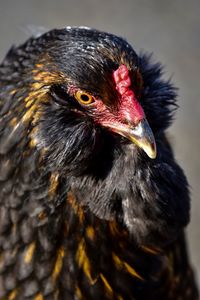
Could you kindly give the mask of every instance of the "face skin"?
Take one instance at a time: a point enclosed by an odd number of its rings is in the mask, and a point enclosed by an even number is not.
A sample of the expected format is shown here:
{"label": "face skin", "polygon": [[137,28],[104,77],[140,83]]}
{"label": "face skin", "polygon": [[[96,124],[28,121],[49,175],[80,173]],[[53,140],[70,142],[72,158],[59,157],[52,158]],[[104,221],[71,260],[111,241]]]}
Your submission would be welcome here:
{"label": "face skin", "polygon": [[147,155],[151,158],[156,158],[156,146],[154,137],[150,127],[145,117],[144,112],[135,95],[133,89],[130,88],[131,84],[131,79],[129,75],[129,71],[125,65],[120,65],[116,71],[113,71],[113,80],[117,93],[116,95],[118,104],[114,109],[110,109],[101,99],[95,97],[90,94],[75,87],[69,87],[68,91],[70,95],[75,97],[78,102],[85,108],[88,114],[92,116],[95,123],[104,127],[113,132],[123,136],[127,138],[132,142],[145,151]]}

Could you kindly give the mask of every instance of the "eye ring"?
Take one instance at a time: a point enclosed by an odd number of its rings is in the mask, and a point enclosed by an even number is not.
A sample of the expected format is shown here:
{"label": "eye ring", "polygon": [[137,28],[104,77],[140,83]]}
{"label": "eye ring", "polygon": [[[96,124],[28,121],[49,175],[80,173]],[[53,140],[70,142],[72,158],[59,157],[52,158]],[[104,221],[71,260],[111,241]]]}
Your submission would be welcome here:
{"label": "eye ring", "polygon": [[88,105],[92,103],[93,101],[94,103],[94,99],[93,96],[88,93],[84,91],[79,90],[77,91],[76,91],[74,95],[77,101],[82,104],[84,105]]}

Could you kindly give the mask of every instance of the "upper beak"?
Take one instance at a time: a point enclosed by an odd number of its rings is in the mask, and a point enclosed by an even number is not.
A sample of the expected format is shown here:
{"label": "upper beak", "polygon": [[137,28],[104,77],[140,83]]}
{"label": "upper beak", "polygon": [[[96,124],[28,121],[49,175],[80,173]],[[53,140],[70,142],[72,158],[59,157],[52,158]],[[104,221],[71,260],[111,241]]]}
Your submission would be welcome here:
{"label": "upper beak", "polygon": [[127,136],[130,140],[144,150],[144,151],[151,159],[155,159],[157,154],[156,147],[155,139],[151,129],[146,119],[144,119],[140,121],[136,127],[130,128],[129,127],[129,132]]}
{"label": "upper beak", "polygon": [[137,125],[133,127],[133,126],[123,124],[117,125],[115,126],[114,124],[110,126],[107,127],[109,127],[115,132],[129,139],[130,140],[143,150],[151,159],[155,159],[157,154],[156,147],[155,139],[151,129],[146,119],[142,119]]}

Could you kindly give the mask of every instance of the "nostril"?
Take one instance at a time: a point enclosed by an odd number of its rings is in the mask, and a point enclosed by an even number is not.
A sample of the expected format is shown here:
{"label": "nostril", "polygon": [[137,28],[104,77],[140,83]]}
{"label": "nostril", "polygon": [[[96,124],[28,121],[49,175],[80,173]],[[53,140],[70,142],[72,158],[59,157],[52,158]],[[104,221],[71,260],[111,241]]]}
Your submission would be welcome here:
{"label": "nostril", "polygon": [[125,125],[131,126],[132,128],[133,124],[134,123],[132,123],[130,118],[126,118],[122,120],[122,123]]}

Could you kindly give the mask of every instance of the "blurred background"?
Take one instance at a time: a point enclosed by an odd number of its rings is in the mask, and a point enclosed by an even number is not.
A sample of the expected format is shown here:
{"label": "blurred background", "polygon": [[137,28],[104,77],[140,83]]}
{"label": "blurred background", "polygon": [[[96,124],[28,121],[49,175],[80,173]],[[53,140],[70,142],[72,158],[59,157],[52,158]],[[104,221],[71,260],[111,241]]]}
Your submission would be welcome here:
{"label": "blurred background", "polygon": [[27,28],[31,25],[41,26],[48,29],[64,27],[68,25],[82,25],[92,27],[111,32],[124,37],[130,42],[137,51],[141,49],[154,53],[154,59],[162,62],[166,67],[165,77],[172,77],[174,82],[179,88],[179,109],[174,123],[169,132],[175,151],[177,160],[184,169],[191,185],[192,205],[191,222],[188,229],[188,238],[190,242],[190,250],[193,264],[200,277],[200,203],[199,199],[200,193],[200,161],[199,157],[200,145],[200,63],[200,0],[194,0],[116,0],[28,0],[7,1],[0,0],[0,61],[12,44],[18,44],[26,39],[31,33]]}

